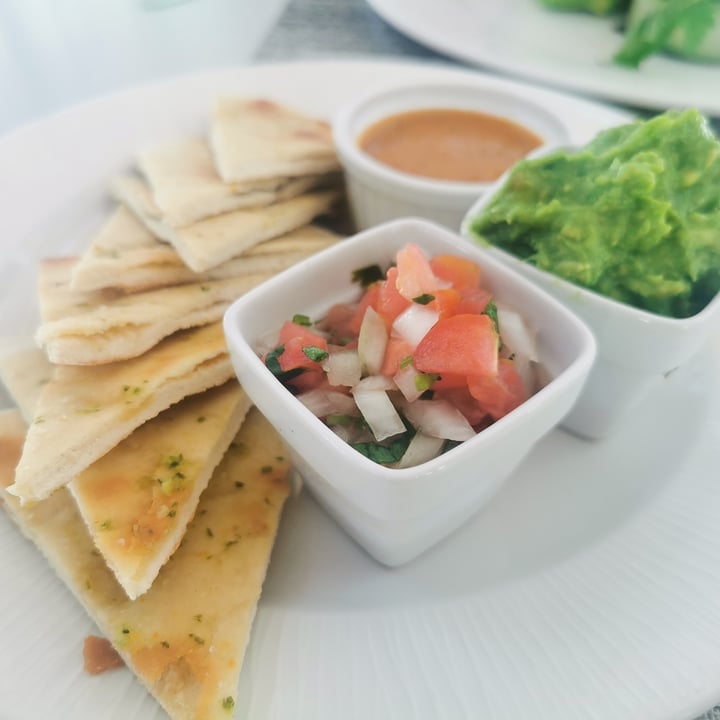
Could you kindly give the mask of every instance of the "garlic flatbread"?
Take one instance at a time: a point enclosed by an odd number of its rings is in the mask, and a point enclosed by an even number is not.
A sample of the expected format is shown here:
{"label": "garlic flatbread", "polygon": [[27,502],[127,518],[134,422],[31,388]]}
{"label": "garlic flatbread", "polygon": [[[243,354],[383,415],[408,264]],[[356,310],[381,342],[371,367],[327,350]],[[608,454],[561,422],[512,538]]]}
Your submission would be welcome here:
{"label": "garlic flatbread", "polygon": [[280,440],[260,414],[253,409],[203,494],[195,517],[179,547],[148,592],[133,602],[126,597],[95,548],[66,488],[34,507],[24,507],[5,490],[13,481],[13,470],[23,444],[22,422],[17,412],[0,413],[0,491],[6,511],[45,557],[140,680],[174,720],[220,720],[232,717],[242,662],[283,507],[288,494],[287,469]]}
{"label": "garlic flatbread", "polygon": [[198,137],[171,140],[157,145],[141,153],[138,160],[138,166],[151,188],[153,199],[159,211],[158,219],[175,228],[183,227],[208,217],[243,208],[260,207],[297,196],[328,180],[322,175],[307,175],[300,177],[275,177],[243,183],[226,183],[217,175],[212,154],[205,139]]}
{"label": "garlic flatbread", "polygon": [[339,170],[339,165],[328,123],[266,99],[231,97],[218,97],[214,104],[211,117],[210,142],[218,173],[225,182],[244,182],[282,175],[295,176]]}
{"label": "garlic flatbread", "polygon": [[52,377],[41,391],[11,492],[26,502],[42,500],[78,475],[141,425],[183,398],[224,383],[234,376],[221,325],[215,324],[176,333],[145,354],[125,362],[91,366],[55,366]]}
{"label": "garlic flatbread", "polygon": [[123,294],[107,291],[77,292],[70,288],[72,268],[76,262],[74,257],[43,261],[40,266],[38,290],[42,323],[36,333],[35,339],[46,351],[52,363],[74,365],[92,365],[116,362],[140,356],[166,337],[180,330],[219,321],[232,301],[269,277],[272,273],[252,274],[156,289],[136,294]]}
{"label": "garlic flatbread", "polygon": [[[148,590],[160,570],[178,546],[212,473],[239,429],[252,402],[234,379],[223,385],[185,399],[147,422],[70,482],[68,486],[94,543],[130,599],[134,599]],[[0,379],[7,388],[24,418],[32,418],[40,388],[53,371],[42,350],[31,348],[18,351],[0,359]]]}
{"label": "garlic flatbread", "polygon": [[276,273],[339,240],[341,236],[315,225],[307,225],[274,239],[265,241],[205,272],[197,273],[188,268],[171,245],[158,239],[123,205],[119,205],[91,242],[89,247],[72,269],[71,288],[78,291],[86,291],[114,288],[127,293],[186,283],[207,281],[260,273]]}
{"label": "garlic flatbread", "polygon": [[[43,388],[50,380],[54,371],[44,352],[35,346],[28,344],[15,346],[15,348],[0,355],[0,382],[5,386],[21,413],[26,424],[30,424],[35,414],[35,408],[37,400]],[[0,338],[0,347],[6,348],[6,342],[5,338]]]}
{"label": "garlic flatbread", "polygon": [[132,176],[121,176],[112,183],[111,190],[116,199],[125,204],[146,226],[156,237],[171,244],[188,267],[195,272],[204,272],[266,240],[277,237],[309,223],[319,216],[329,213],[341,195],[336,191],[320,191],[307,193],[291,199],[277,202],[265,207],[240,209],[207,218],[181,228],[174,228],[159,219],[160,213],[154,201],[149,186],[142,180]]}

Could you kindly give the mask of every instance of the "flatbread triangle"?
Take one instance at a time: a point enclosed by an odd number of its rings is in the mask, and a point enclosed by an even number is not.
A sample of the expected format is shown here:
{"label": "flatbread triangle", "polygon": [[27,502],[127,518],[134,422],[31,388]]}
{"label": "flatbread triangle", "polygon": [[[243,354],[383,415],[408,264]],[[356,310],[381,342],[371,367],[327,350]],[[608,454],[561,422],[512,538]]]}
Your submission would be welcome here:
{"label": "flatbread triangle", "polygon": [[[251,404],[246,394],[234,379],[223,385],[185,399],[142,425],[129,436],[70,482],[68,486],[94,543],[131,600],[147,591],[162,567],[178,546],[212,473],[239,429]],[[52,374],[52,368],[40,349],[18,350],[0,360],[0,380],[6,386],[24,418],[31,418],[43,380]]]}
{"label": "flatbread triangle", "polygon": [[144,355],[124,362],[92,366],[54,366],[53,376],[43,387],[37,402],[36,413],[28,432],[21,460],[16,471],[15,481],[9,490],[24,502],[42,500],[78,475],[141,425],[183,398],[222,384],[234,376],[220,322],[172,335]]}
{"label": "flatbread triangle", "polygon": [[218,173],[225,182],[244,182],[282,175],[294,176],[338,170],[339,166],[330,127],[326,121],[312,117],[284,105],[265,99],[226,96],[217,98],[212,109],[210,133],[210,142]]}
{"label": "flatbread triangle", "polygon": [[318,217],[329,213],[341,196],[339,192],[333,190],[312,192],[260,208],[240,209],[207,218],[181,228],[173,228],[163,221],[148,186],[139,178],[131,176],[121,176],[112,183],[111,190],[115,198],[126,205],[146,226],[156,237],[171,244],[188,267],[195,272],[203,272],[229,259],[246,251],[259,243],[281,235],[308,224]]}
{"label": "flatbread triangle", "polygon": [[326,175],[315,174],[298,177],[276,177],[242,183],[226,183],[217,175],[212,154],[206,140],[200,136],[175,139],[159,143],[143,151],[138,157],[138,166],[149,185],[156,205],[164,222],[174,228],[184,227],[205,218],[243,208],[261,207],[297,196],[319,185],[331,181]]}
{"label": "flatbread triangle", "polygon": [[116,362],[136,357],[148,351],[164,338],[180,330],[219,321],[231,302],[269,277],[272,273],[259,273],[191,283],[130,294],[106,291],[79,292],[71,289],[70,284],[75,258],[59,258],[41,261],[38,284],[41,316],[41,324],[36,333],[35,339],[45,350],[52,363],[71,365],[92,365]]}
{"label": "flatbread triangle", "polygon": [[13,483],[13,469],[22,451],[24,425],[17,411],[0,411],[0,495],[6,512],[37,547],[139,679],[174,720],[225,720],[233,715],[241,667],[288,488],[286,477],[288,468],[279,438],[259,413],[253,409],[201,498],[195,520],[191,523],[180,547],[163,569],[149,591],[133,602],[127,598],[95,548],[73,501],[65,487],[35,507],[24,507],[5,489]]}
{"label": "flatbread triangle", "polygon": [[257,244],[245,252],[201,273],[195,273],[186,265],[171,245],[156,238],[137,217],[123,205],[119,205],[92,239],[89,246],[72,269],[71,288],[77,291],[94,291],[107,288],[116,288],[126,292],[135,292],[166,286],[260,273],[276,273],[306,257],[335,243],[342,236],[316,225],[306,225],[279,237]]}

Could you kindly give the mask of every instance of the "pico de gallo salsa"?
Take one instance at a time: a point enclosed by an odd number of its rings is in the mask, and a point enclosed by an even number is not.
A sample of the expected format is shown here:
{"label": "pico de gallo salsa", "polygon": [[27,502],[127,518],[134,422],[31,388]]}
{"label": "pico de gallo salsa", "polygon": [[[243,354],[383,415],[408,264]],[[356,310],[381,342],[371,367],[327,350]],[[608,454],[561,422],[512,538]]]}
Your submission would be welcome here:
{"label": "pico de gallo salsa", "polygon": [[517,311],[498,305],[483,282],[481,266],[464,257],[446,254],[427,257],[418,245],[410,243],[398,251],[394,263],[385,270],[376,265],[356,269],[352,279],[361,286],[357,302],[333,305],[321,319],[315,320],[299,313],[285,322],[263,358],[266,367],[309,409],[352,447],[380,464],[400,468],[420,464],[469,439],[520,405],[537,389],[537,355],[534,335]]}

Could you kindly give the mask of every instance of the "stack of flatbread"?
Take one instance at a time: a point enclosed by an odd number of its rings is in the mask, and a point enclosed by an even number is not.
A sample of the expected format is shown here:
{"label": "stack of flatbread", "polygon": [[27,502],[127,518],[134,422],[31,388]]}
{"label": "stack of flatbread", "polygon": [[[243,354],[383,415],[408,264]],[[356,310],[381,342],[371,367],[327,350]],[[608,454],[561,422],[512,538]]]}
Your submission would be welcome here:
{"label": "stack of flatbread", "polygon": [[53,258],[40,263],[38,288],[41,322],[35,338],[39,347],[25,347],[0,357],[0,375],[18,408],[0,413],[0,498],[11,517],[41,551],[91,615],[105,637],[173,719],[231,717],[244,652],[288,488],[282,444],[234,379],[220,320],[227,306],[242,293],[293,263],[336,242],[339,236],[310,222],[331,212],[341,193],[337,188],[338,164],[326,124],[265,100],[220,98],[213,109],[208,137],[174,140],[140,153],[136,173],[112,181],[112,193],[120,203],[80,258]]}

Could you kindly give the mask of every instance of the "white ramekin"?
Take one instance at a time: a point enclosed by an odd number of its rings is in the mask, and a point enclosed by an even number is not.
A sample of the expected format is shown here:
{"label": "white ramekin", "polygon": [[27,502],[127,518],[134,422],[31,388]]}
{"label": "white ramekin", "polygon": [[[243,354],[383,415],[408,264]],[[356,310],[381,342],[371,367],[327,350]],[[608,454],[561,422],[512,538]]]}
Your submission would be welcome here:
{"label": "white ramekin", "polygon": [[458,83],[437,85],[416,83],[410,85],[392,86],[370,92],[341,108],[333,120],[333,135],[339,157],[344,169],[349,199],[357,229],[365,229],[389,220],[409,216],[426,218],[454,230],[458,229],[467,209],[493,184],[445,181],[419,177],[396,170],[381,163],[359,148],[358,138],[369,126],[386,117],[404,112],[423,109],[454,109],[475,111],[502,117],[526,128],[540,137],[545,148],[568,142],[568,132],[562,120],[545,108],[524,98],[516,91],[478,84]]}

